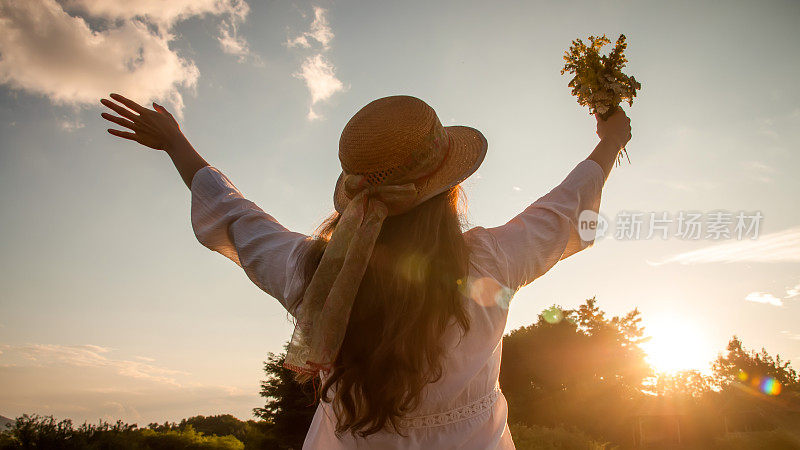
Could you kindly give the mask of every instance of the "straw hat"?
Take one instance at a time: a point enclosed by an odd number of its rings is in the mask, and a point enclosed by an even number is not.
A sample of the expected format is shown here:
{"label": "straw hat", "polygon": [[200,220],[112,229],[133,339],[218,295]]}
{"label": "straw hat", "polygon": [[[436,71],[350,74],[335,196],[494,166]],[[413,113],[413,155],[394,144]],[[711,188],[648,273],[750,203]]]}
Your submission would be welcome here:
{"label": "straw hat", "polygon": [[416,205],[460,183],[477,170],[484,158],[488,147],[487,141],[481,132],[473,128],[464,126],[442,126],[433,108],[420,99],[411,96],[400,95],[381,98],[371,102],[358,111],[343,128],[339,144],[339,157],[342,168],[334,194],[334,204],[337,211],[341,214],[354,193],[346,191],[344,180],[347,175],[362,175],[370,186],[414,183],[417,189]]}
{"label": "straw hat", "polygon": [[373,101],[357,112],[344,127],[339,144],[339,155],[343,171],[337,182],[334,198],[335,206],[341,217],[326,246],[318,266],[305,291],[283,367],[297,372],[298,379],[307,380],[319,372],[328,373],[341,349],[354,302],[385,218],[390,215],[400,214],[459,183],[475,172],[483,160],[487,149],[487,141],[477,129],[461,126],[443,127],[433,109],[420,99],[408,96],[390,96]]}

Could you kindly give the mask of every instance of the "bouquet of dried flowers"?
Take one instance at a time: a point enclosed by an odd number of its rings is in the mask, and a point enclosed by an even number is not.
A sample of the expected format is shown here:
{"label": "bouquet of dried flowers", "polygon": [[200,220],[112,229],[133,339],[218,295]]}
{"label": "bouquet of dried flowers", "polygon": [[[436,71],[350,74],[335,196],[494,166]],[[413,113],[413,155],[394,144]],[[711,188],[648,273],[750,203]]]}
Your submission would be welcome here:
{"label": "bouquet of dried flowers", "polygon": [[[632,76],[625,75],[621,70],[625,67],[627,60],[624,54],[627,45],[625,36],[621,33],[614,47],[608,55],[600,55],[599,50],[605,45],[611,42],[605,35],[600,37],[590,36],[588,46],[580,39],[573,40],[571,47],[564,55],[565,65],[561,70],[562,76],[566,71],[574,75],[568,86],[572,88],[572,95],[576,96],[580,105],[589,107],[590,112],[605,120],[614,113],[622,101],[627,101],[631,107],[637,90],[641,89],[641,84]],[[626,156],[628,151],[623,149]]]}

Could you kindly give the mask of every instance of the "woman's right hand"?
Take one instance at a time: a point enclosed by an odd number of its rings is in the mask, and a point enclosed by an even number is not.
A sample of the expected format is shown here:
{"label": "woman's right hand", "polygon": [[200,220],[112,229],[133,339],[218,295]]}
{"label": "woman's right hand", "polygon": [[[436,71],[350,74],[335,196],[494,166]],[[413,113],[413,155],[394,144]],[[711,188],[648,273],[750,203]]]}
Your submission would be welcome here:
{"label": "woman's right hand", "polygon": [[102,99],[101,103],[120,115],[121,117],[106,113],[100,114],[104,119],[127,128],[132,131],[122,131],[114,129],[107,129],[110,134],[126,139],[132,140],[151,148],[166,151],[182,141],[183,135],[177,122],[171,114],[163,106],[153,103],[154,110],[143,107],[137,103],[118,94],[110,94],[111,98],[120,103],[118,104],[106,99]]}
{"label": "woman's right hand", "polygon": [[617,107],[615,112],[606,120],[602,120],[598,115],[595,115],[597,122],[597,134],[602,141],[608,141],[614,143],[619,149],[623,149],[632,136],[631,131],[630,120],[621,107]]}

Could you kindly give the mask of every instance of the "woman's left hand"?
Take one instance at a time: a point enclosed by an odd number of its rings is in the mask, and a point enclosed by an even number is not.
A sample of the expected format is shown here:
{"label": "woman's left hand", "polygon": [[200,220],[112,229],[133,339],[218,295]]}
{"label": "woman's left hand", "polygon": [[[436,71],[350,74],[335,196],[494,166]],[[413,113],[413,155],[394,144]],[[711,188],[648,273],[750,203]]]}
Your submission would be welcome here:
{"label": "woman's left hand", "polygon": [[107,99],[102,99],[101,103],[123,117],[120,117],[103,112],[101,117],[123,127],[130,129],[132,132],[110,129],[106,130],[112,135],[135,141],[148,147],[159,150],[165,150],[183,138],[179,125],[174,118],[163,106],[153,103],[154,110],[145,108],[121,95],[111,93],[110,97],[120,103],[115,103]]}

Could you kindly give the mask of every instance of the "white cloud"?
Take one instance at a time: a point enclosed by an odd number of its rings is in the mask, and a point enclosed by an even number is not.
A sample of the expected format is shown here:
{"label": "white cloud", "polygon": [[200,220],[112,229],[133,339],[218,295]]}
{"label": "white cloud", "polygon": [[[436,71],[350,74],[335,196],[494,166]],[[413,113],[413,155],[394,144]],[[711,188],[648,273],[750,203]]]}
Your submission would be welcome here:
{"label": "white cloud", "polygon": [[305,57],[299,71],[292,75],[304,81],[311,96],[311,100],[307,116],[308,120],[322,119],[321,115],[314,110],[314,106],[320,102],[326,101],[336,93],[346,89],[343,83],[336,77],[334,65],[323,55],[330,47],[330,43],[334,35],[327,21],[325,8],[314,6],[314,19],[309,30],[294,38],[290,38],[286,44],[288,48],[297,47],[310,50],[314,46],[311,41],[315,41],[322,48],[311,55]]}
{"label": "white cloud", "polygon": [[293,75],[304,80],[311,96],[311,103],[307,118],[313,120],[321,117],[313,110],[314,105],[320,102],[329,99],[334,94],[345,89],[342,83],[335,75],[335,67],[321,54],[316,54],[305,59],[299,72]]}
{"label": "white cloud", "polygon": [[310,26],[309,30],[294,38],[290,38],[287,42],[287,47],[296,47],[309,48],[313,45],[309,42],[309,38],[318,42],[326,51],[329,47],[329,43],[333,39],[334,35],[325,16],[326,10],[315,5],[314,10],[314,20]]}
{"label": "white cloud", "polygon": [[683,253],[672,256],[659,263],[652,263],[656,265],[670,263],[695,264],[721,262],[725,263],[738,262],[800,262],[800,227],[797,227],[762,236],[755,240],[749,239],[714,245],[698,250]]}
{"label": "white cloud", "polygon": [[159,26],[169,28],[176,23],[194,16],[210,15],[217,16],[227,16],[230,20],[243,21],[249,12],[249,5],[243,0],[142,0],[130,1],[108,0],[65,0],[66,10],[82,12],[94,17],[118,20],[126,20],[138,18],[142,18]]}
{"label": "white cloud", "polygon": [[85,127],[85,124],[78,119],[71,120],[67,119],[62,119],[59,123],[59,125],[64,131],[71,132]]}
{"label": "white cloud", "polygon": [[231,413],[242,419],[250,418],[252,407],[262,402],[258,394],[258,380],[253,380],[252,386],[235,386],[199,383],[194,380],[191,373],[155,364],[147,357],[120,358],[114,356],[115,351],[107,347],[92,345],[25,344],[21,345],[0,345],[0,386],[13,386],[13,389],[0,389],[0,404],[3,408],[3,415],[14,417],[26,413],[50,414],[62,418],[69,417],[80,423],[85,420],[95,422],[100,418],[112,421],[119,419],[144,425],[153,421],[176,420],[198,414],[209,414]]}
{"label": "white cloud", "polygon": [[95,104],[111,92],[119,92],[146,104],[153,100],[169,104],[180,115],[184,106],[182,92],[194,90],[200,73],[193,61],[170,49],[170,43],[176,38],[170,31],[173,24],[191,17],[211,15],[221,17],[220,29],[226,32],[219,39],[224,51],[238,55],[240,60],[249,54],[247,43],[235,33],[238,25],[246,16],[250,7],[242,0],[147,0],[124,2],[113,0],[67,0],[61,4],[54,0],[1,0],[0,6],[0,84],[48,97],[55,103],[78,105]]}
{"label": "white cloud", "polygon": [[93,31],[84,19],[71,16],[53,0],[38,0],[27,2],[0,2],[0,56],[0,82],[11,87],[47,96],[57,104],[94,104],[110,92],[122,92],[138,100],[158,99],[168,101],[180,112],[183,102],[179,87],[190,88],[195,86],[199,73],[195,65],[170,50],[168,44],[172,35],[151,32],[143,22],[129,20],[114,28],[103,31]]}
{"label": "white cloud", "polygon": [[781,334],[789,339],[796,340],[800,340],[800,334],[792,333],[788,331],[785,330],[780,332]]}
{"label": "white cloud", "polygon": [[753,292],[748,294],[745,298],[746,301],[748,301],[767,304],[775,306],[783,306],[782,300],[778,298],[771,294],[763,292]]}
{"label": "white cloud", "polygon": [[239,57],[240,62],[245,60],[250,51],[247,42],[237,34],[237,30],[236,25],[224,21],[220,26],[220,36],[217,38],[223,51],[226,53],[235,55]]}
{"label": "white cloud", "polygon": [[[800,295],[800,285],[798,285],[793,288],[786,288],[786,296],[782,299],[770,293],[762,292],[752,292],[746,296],[745,300],[755,302],[773,305],[776,306],[784,306],[784,299],[790,299],[799,295]],[[800,335],[792,335],[787,331],[781,331],[781,333],[791,337],[792,339],[800,338]]]}
{"label": "white cloud", "polygon": [[63,364],[81,367],[102,367],[111,369],[119,375],[135,378],[139,378],[161,383],[179,385],[174,376],[186,373],[154,365],[147,362],[110,358],[107,354],[112,350],[110,348],[93,345],[75,345],[71,346],[48,344],[29,344],[4,347],[10,353],[9,358],[15,358],[41,367],[56,364]]}
{"label": "white cloud", "polygon": [[239,57],[240,63],[252,55],[247,42],[244,38],[238,35],[238,25],[244,21],[249,12],[249,5],[243,0],[142,0],[123,2],[116,0],[70,0],[66,2],[67,8],[87,13],[91,16],[117,20],[144,19],[167,31],[176,23],[191,17],[207,15],[218,16],[223,18],[218,29],[220,34],[217,39],[223,51]]}
{"label": "white cloud", "polygon": [[800,284],[798,284],[791,288],[787,288],[786,292],[786,296],[784,298],[788,299],[800,296]]}

